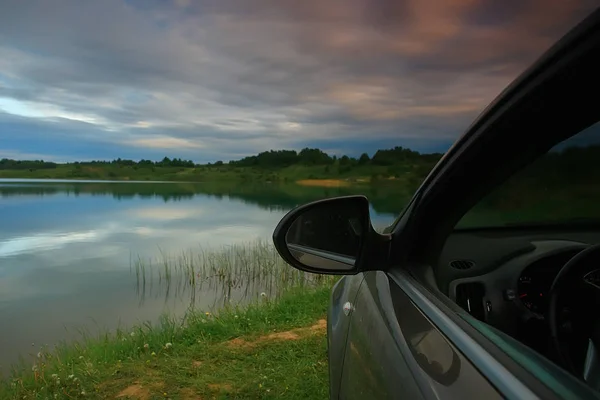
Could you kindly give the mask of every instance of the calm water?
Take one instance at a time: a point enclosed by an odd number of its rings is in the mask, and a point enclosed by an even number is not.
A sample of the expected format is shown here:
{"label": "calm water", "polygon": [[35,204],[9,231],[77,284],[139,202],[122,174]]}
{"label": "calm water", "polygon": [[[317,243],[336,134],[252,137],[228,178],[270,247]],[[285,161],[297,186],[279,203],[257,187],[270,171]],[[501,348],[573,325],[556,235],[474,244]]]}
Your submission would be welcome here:
{"label": "calm water", "polygon": [[[158,183],[52,182],[0,180],[0,319],[2,326],[0,337],[0,362],[5,372],[9,364],[17,360],[19,354],[37,353],[40,345],[52,345],[61,340],[77,337],[76,328],[85,327],[92,332],[130,325],[140,321],[154,321],[164,312],[184,313],[189,306],[190,298],[179,290],[160,290],[166,275],[152,272],[141,289],[139,275],[134,266],[138,259],[159,261],[173,255],[188,254],[264,238],[268,240],[276,224],[286,211],[299,204],[319,198],[365,191],[366,189],[330,189],[267,185],[257,186]],[[374,226],[388,226],[406,202],[406,194],[397,193],[385,188],[368,188],[367,193],[373,203],[372,217]],[[227,292],[218,285],[207,285],[193,299],[195,307],[210,308],[226,297],[239,301],[271,288],[262,287],[260,282],[246,285],[242,282]]]}

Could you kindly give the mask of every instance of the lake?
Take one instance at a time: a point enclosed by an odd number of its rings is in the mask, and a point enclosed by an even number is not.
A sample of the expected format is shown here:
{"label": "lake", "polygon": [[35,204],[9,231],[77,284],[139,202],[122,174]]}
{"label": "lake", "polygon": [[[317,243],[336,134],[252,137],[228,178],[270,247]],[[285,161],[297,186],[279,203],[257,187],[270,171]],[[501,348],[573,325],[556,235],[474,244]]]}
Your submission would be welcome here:
{"label": "lake", "polygon": [[[409,195],[393,187],[318,188],[293,185],[272,185],[107,182],[89,181],[34,181],[0,180],[0,317],[2,332],[0,336],[0,364],[4,373],[22,354],[26,362],[45,345],[52,346],[60,341],[78,337],[83,326],[90,333],[130,326],[141,321],[155,321],[164,313],[183,315],[190,306],[206,309],[215,309],[227,302],[243,302],[260,296],[276,296],[279,281],[259,274],[246,279],[241,270],[270,268],[259,263],[239,265],[244,256],[277,258],[270,243],[270,237],[276,224],[285,213],[297,205],[320,198],[359,193],[366,194],[372,201],[372,219],[375,227],[389,226],[403,207]],[[192,264],[207,264],[201,269],[190,271],[188,266]]]}

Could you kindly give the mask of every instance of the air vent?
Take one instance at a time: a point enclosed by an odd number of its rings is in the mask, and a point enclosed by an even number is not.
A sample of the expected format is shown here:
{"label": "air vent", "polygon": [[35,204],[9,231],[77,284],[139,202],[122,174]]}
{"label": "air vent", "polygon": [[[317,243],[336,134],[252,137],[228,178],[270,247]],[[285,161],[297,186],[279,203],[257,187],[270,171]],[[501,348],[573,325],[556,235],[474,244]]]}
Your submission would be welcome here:
{"label": "air vent", "polygon": [[449,263],[450,267],[461,270],[464,270],[472,268],[475,264],[473,261],[467,260],[454,260]]}
{"label": "air vent", "polygon": [[485,317],[484,304],[485,286],[479,282],[470,282],[457,285],[456,288],[456,303],[476,318],[483,321]]}

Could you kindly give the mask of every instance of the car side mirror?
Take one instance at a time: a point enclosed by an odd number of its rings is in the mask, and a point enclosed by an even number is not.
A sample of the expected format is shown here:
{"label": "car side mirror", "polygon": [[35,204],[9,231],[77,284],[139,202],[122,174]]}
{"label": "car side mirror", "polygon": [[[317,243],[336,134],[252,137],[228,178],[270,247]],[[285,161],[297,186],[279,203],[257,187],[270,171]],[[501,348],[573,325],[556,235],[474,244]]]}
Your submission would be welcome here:
{"label": "car side mirror", "polygon": [[316,201],[299,207],[289,212],[280,222],[274,231],[273,238],[276,249],[284,260],[294,267],[304,271],[325,274],[354,274],[369,269],[382,269],[388,253],[390,236],[378,234],[372,227],[369,214],[369,202],[365,196],[347,196]]}

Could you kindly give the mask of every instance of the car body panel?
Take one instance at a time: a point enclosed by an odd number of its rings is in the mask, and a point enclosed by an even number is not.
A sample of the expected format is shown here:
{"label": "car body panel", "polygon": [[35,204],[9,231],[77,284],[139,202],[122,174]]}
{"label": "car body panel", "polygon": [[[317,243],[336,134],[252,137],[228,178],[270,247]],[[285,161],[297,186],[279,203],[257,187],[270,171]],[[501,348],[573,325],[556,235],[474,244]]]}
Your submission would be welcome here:
{"label": "car body panel", "polygon": [[349,325],[352,317],[353,311],[348,309],[348,316],[343,308],[348,302],[351,307],[354,303],[364,278],[364,274],[360,273],[359,274],[346,276],[342,277],[334,286],[331,293],[331,299],[327,319],[327,333],[330,383],[330,398],[338,398],[338,393],[341,382],[342,373],[347,342],[347,337]]}
{"label": "car body panel", "polygon": [[351,399],[408,398],[412,399],[435,398],[465,398],[465,394],[472,390],[483,398],[493,399],[502,397],[483,375],[458,351],[385,272],[374,271],[366,273],[355,303],[355,313],[351,319],[343,371],[342,383],[339,399]]}

